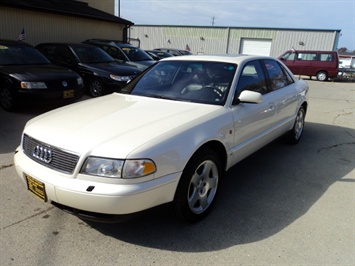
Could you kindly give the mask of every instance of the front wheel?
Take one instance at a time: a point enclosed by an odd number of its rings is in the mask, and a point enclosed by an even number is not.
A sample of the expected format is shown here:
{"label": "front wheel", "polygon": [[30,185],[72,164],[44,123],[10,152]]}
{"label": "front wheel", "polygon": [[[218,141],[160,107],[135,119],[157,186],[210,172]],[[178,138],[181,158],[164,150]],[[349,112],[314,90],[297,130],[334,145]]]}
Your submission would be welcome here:
{"label": "front wheel", "polygon": [[95,78],[91,80],[89,84],[89,88],[88,93],[89,91],[90,96],[94,97],[98,97],[103,95],[104,93],[104,85],[102,81],[99,79]]}
{"label": "front wheel", "polygon": [[196,222],[204,218],[210,211],[214,203],[217,193],[219,181],[221,174],[221,164],[217,154],[213,151],[205,148],[203,151],[199,152],[193,156],[185,168],[182,174],[175,196],[174,201],[175,213],[180,220],[187,222]]}
{"label": "front wheel", "polygon": [[16,100],[11,90],[10,86],[5,84],[1,87],[0,88],[0,102],[3,108],[8,111],[13,111],[16,107]]}
{"label": "front wheel", "polygon": [[328,76],[326,72],[325,71],[321,71],[317,73],[316,76],[317,80],[320,81],[326,81],[328,78]]}
{"label": "front wheel", "polygon": [[291,144],[297,144],[300,140],[303,133],[305,121],[305,109],[301,106],[299,110],[298,111],[294,124],[293,128],[289,131],[286,137],[287,137],[287,141]]}

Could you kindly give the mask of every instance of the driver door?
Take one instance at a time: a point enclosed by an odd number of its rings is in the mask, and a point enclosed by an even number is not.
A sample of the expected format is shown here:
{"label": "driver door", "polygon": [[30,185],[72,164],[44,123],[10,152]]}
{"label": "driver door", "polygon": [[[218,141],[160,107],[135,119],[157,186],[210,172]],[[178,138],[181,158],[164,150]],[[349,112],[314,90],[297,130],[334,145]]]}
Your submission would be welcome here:
{"label": "driver door", "polygon": [[232,110],[234,122],[234,146],[232,150],[233,158],[236,162],[246,157],[261,147],[265,145],[269,138],[269,131],[272,125],[276,123],[275,118],[275,103],[268,93],[266,78],[260,60],[253,60],[244,65],[238,81],[235,97],[238,97],[243,90],[248,90],[258,92],[263,95],[263,102],[258,104],[252,103],[240,103],[232,107]]}

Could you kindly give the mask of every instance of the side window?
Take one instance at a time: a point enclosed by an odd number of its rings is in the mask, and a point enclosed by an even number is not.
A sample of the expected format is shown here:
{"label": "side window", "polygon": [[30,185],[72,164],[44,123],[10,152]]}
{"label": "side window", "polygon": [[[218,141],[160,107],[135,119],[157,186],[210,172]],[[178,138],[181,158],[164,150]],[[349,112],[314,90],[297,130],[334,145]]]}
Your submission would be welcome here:
{"label": "side window", "polygon": [[327,61],[329,62],[334,61],[334,57],[333,54],[320,54],[320,61]]}
{"label": "side window", "polygon": [[257,92],[264,94],[268,92],[266,84],[266,79],[259,60],[249,62],[244,66],[237,85],[237,94],[235,95],[239,95],[241,91],[245,90],[249,90]]}
{"label": "side window", "polygon": [[308,61],[313,61],[317,60],[317,54],[315,53],[300,53],[302,52],[298,53],[297,60]]}
{"label": "side window", "polygon": [[125,61],[127,61],[127,58],[126,57],[121,50],[117,48],[116,51],[116,56],[113,58],[119,59]]}
{"label": "side window", "polygon": [[43,45],[38,48],[50,61],[58,61],[57,51],[57,47],[55,46],[51,46]]}
{"label": "side window", "polygon": [[121,50],[116,47],[108,45],[102,45],[101,48],[112,57],[115,59],[124,60],[122,61],[127,61],[126,57],[123,54]]}
{"label": "side window", "polygon": [[295,53],[291,52],[289,52],[285,54],[282,58],[285,60],[295,60]]}
{"label": "side window", "polygon": [[58,61],[65,63],[67,63],[72,62],[70,63],[76,62],[75,56],[73,54],[69,48],[65,46],[59,46],[58,49]]}
{"label": "side window", "polygon": [[122,60],[126,61],[126,59],[122,52],[117,48],[115,47],[109,46],[108,48],[107,46],[106,52],[113,57],[113,58]]}
{"label": "side window", "polygon": [[281,68],[286,77],[287,81],[287,83],[288,85],[294,83],[294,81],[290,73],[281,65],[280,66]]}
{"label": "side window", "polygon": [[272,91],[277,90],[286,86],[290,84],[290,82],[293,82],[293,80],[287,77],[287,73],[282,69],[278,62],[268,59],[264,61],[265,67],[267,71],[269,77],[271,88]]}

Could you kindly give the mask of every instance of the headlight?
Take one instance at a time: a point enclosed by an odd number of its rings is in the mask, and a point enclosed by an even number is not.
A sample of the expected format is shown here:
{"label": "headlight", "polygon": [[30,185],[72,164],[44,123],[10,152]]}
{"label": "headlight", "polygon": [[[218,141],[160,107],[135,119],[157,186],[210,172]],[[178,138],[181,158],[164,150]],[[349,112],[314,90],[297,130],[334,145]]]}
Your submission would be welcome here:
{"label": "headlight", "polygon": [[47,87],[45,83],[46,82],[27,82],[23,81],[22,83],[21,81],[21,88],[24,89],[46,89]]}
{"label": "headlight", "polygon": [[83,80],[80,76],[78,79],[77,77],[77,81],[78,85],[82,85],[83,84]]}
{"label": "headlight", "polygon": [[110,75],[111,79],[115,80],[116,81],[126,81],[126,82],[130,80],[132,78],[129,76],[122,76],[111,74]]}
{"label": "headlight", "polygon": [[83,166],[80,173],[110,178],[136,178],[148,175],[153,173],[157,170],[154,162],[148,159],[130,160],[123,160],[113,159],[94,157],[88,157]]}

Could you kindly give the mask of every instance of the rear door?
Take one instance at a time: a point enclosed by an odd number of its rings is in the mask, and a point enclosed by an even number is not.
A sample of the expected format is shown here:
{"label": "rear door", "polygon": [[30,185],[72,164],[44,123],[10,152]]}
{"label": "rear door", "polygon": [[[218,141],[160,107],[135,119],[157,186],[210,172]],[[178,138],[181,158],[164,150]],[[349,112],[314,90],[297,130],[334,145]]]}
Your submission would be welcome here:
{"label": "rear door", "polygon": [[298,94],[296,89],[296,85],[293,79],[284,67],[280,63],[275,60],[271,59],[262,60],[265,70],[267,74],[268,85],[271,91],[267,94],[272,100],[273,104],[275,107],[274,127],[275,132],[282,131],[290,125],[290,123],[293,124],[294,117],[296,113],[298,105]]}

